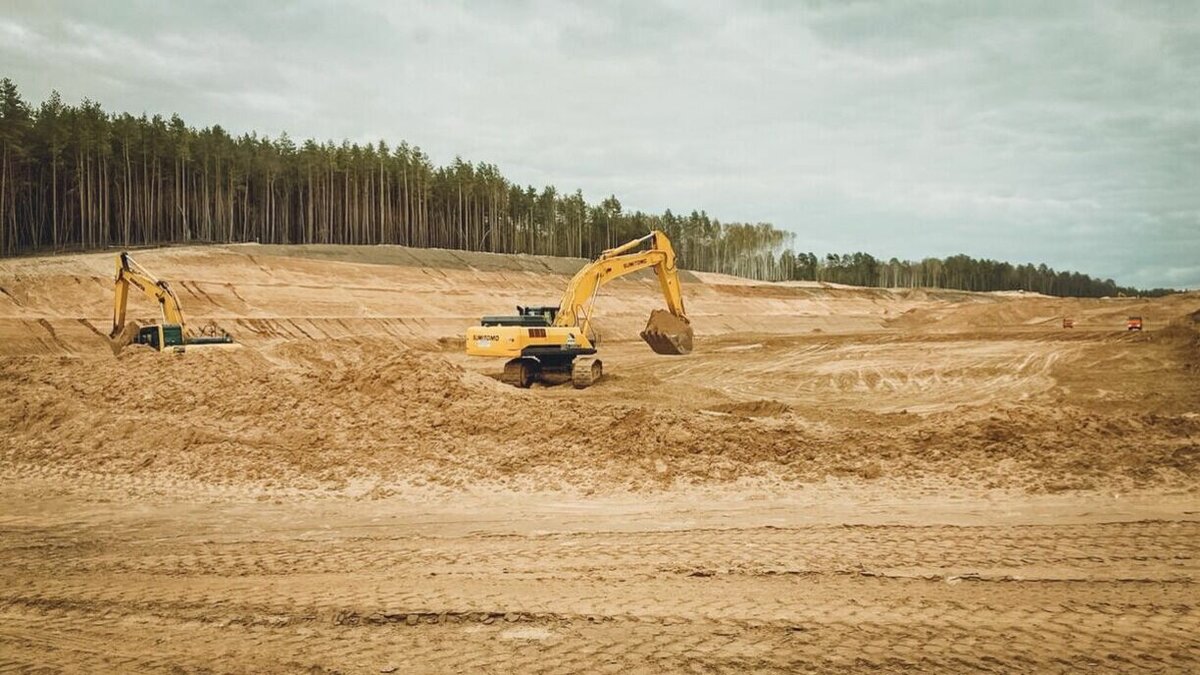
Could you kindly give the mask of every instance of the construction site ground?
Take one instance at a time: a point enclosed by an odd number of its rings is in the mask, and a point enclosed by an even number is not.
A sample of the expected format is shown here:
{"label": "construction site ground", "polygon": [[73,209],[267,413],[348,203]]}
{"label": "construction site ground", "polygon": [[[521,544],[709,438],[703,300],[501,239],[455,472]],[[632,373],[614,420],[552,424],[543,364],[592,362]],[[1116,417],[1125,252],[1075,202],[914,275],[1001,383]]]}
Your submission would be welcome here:
{"label": "construction site ground", "polygon": [[[239,343],[159,353],[138,345],[114,351],[109,342],[114,252],[0,260],[0,672],[717,672],[976,671],[1195,672],[1200,659],[1200,293],[1155,298],[1061,299],[1032,294],[853,288],[811,283],[766,284],[712,274],[684,273],[684,295],[697,338],[692,355],[657,356],[635,336],[661,301],[653,275],[613,282],[598,298],[597,325],[606,377],[591,387],[507,387],[497,381],[502,363],[463,355],[461,332],[483,315],[555,301],[579,260],[378,247],[241,245],[134,251],[138,260],[176,288],[193,330],[231,332]],[[147,324],[158,317],[150,302],[135,297],[129,313]],[[1129,315],[1143,316],[1146,331],[1126,332]]]}

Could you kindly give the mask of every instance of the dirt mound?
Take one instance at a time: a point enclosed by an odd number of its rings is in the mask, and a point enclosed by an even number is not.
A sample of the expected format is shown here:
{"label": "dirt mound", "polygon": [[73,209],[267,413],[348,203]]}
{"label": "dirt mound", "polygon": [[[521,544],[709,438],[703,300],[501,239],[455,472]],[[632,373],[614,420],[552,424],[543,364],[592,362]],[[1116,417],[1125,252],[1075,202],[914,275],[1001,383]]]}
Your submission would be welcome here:
{"label": "dirt mound", "polygon": [[704,409],[727,414],[744,417],[767,417],[788,414],[792,408],[786,404],[773,400],[756,400],[750,401],[710,406]]}
{"label": "dirt mound", "polygon": [[117,357],[12,357],[0,360],[0,379],[13,394],[0,401],[0,422],[8,430],[0,444],[4,471],[128,477],[145,481],[182,478],[220,485],[250,484],[278,489],[340,489],[356,481],[372,484],[598,490],[651,489],[755,479],[796,483],[841,476],[865,480],[919,480],[935,475],[973,485],[1041,490],[1136,484],[1177,484],[1195,480],[1200,417],[1147,416],[1118,419],[1071,408],[1012,407],[1006,412],[950,412],[929,416],[864,414],[832,424],[787,414],[788,405],[768,400],[721,406],[728,415],[649,404],[604,403],[587,396],[548,397],[558,392],[518,390],[464,369],[441,356],[382,340],[330,340],[288,343],[272,350],[193,348],[180,355],[130,347]]}
{"label": "dirt mound", "polygon": [[[313,487],[359,479],[424,482],[455,486],[477,481],[555,486],[611,486],[627,483],[656,458],[686,458],[682,473],[706,477],[709,469],[691,458],[726,453],[733,462],[746,432],[728,424],[703,429],[688,424],[695,414],[590,405],[586,400],[550,405],[529,392],[520,391],[454,365],[442,357],[384,342],[350,340],[289,344],[272,352],[194,348],[181,355],[129,348],[117,358],[17,357],[0,361],[0,377],[17,395],[0,402],[0,421],[10,430],[0,446],[6,467],[51,467],[53,471],[131,475],[158,473],[222,484],[250,481],[269,486]],[[768,459],[759,446],[757,459]]]}

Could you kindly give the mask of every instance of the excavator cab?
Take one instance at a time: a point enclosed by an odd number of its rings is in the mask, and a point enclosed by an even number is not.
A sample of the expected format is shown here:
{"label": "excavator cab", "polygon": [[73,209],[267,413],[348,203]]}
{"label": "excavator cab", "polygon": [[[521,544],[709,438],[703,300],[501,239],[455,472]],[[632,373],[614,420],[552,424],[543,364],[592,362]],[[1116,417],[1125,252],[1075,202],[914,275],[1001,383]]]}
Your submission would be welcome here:
{"label": "excavator cab", "polygon": [[558,306],[517,306],[518,315],[512,316],[484,316],[481,320],[481,326],[510,326],[545,327],[553,325],[558,311]]}

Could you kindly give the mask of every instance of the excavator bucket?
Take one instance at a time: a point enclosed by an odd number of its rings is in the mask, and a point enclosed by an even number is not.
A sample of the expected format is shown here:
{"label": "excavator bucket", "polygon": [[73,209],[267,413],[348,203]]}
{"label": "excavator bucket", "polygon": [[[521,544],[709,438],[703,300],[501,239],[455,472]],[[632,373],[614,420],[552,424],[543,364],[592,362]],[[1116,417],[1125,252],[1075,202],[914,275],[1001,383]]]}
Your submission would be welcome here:
{"label": "excavator bucket", "polygon": [[136,321],[129,321],[122,328],[117,330],[110,334],[110,347],[116,356],[127,346],[133,344],[141,328],[141,327]]}
{"label": "excavator bucket", "polygon": [[651,347],[654,352],[665,355],[679,355],[691,353],[693,346],[693,330],[688,321],[665,310],[654,310],[650,315],[646,328],[640,334],[641,338]]}

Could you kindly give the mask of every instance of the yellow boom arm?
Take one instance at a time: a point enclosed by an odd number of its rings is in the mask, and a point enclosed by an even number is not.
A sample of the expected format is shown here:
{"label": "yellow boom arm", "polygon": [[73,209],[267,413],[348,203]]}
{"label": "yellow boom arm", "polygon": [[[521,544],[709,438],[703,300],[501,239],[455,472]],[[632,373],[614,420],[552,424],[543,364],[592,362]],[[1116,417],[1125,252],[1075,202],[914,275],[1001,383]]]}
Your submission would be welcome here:
{"label": "yellow boom arm", "polygon": [[[675,254],[670,242],[663,232],[655,230],[645,236],[612,249],[605,250],[597,259],[587,265],[574,276],[568,285],[561,300],[554,326],[571,327],[578,326],[587,336],[594,301],[599,288],[608,282],[625,275],[650,267],[654,268],[670,313],[681,319],[687,320],[676,265]],[[649,246],[647,250],[634,251],[647,242]]]}
{"label": "yellow boom arm", "polygon": [[131,259],[126,252],[122,252],[117,258],[115,284],[113,325],[110,337],[114,338],[124,329],[129,290],[132,285],[159,304],[164,324],[178,324],[184,330],[184,319],[178,298],[167,282],[159,280]]}

